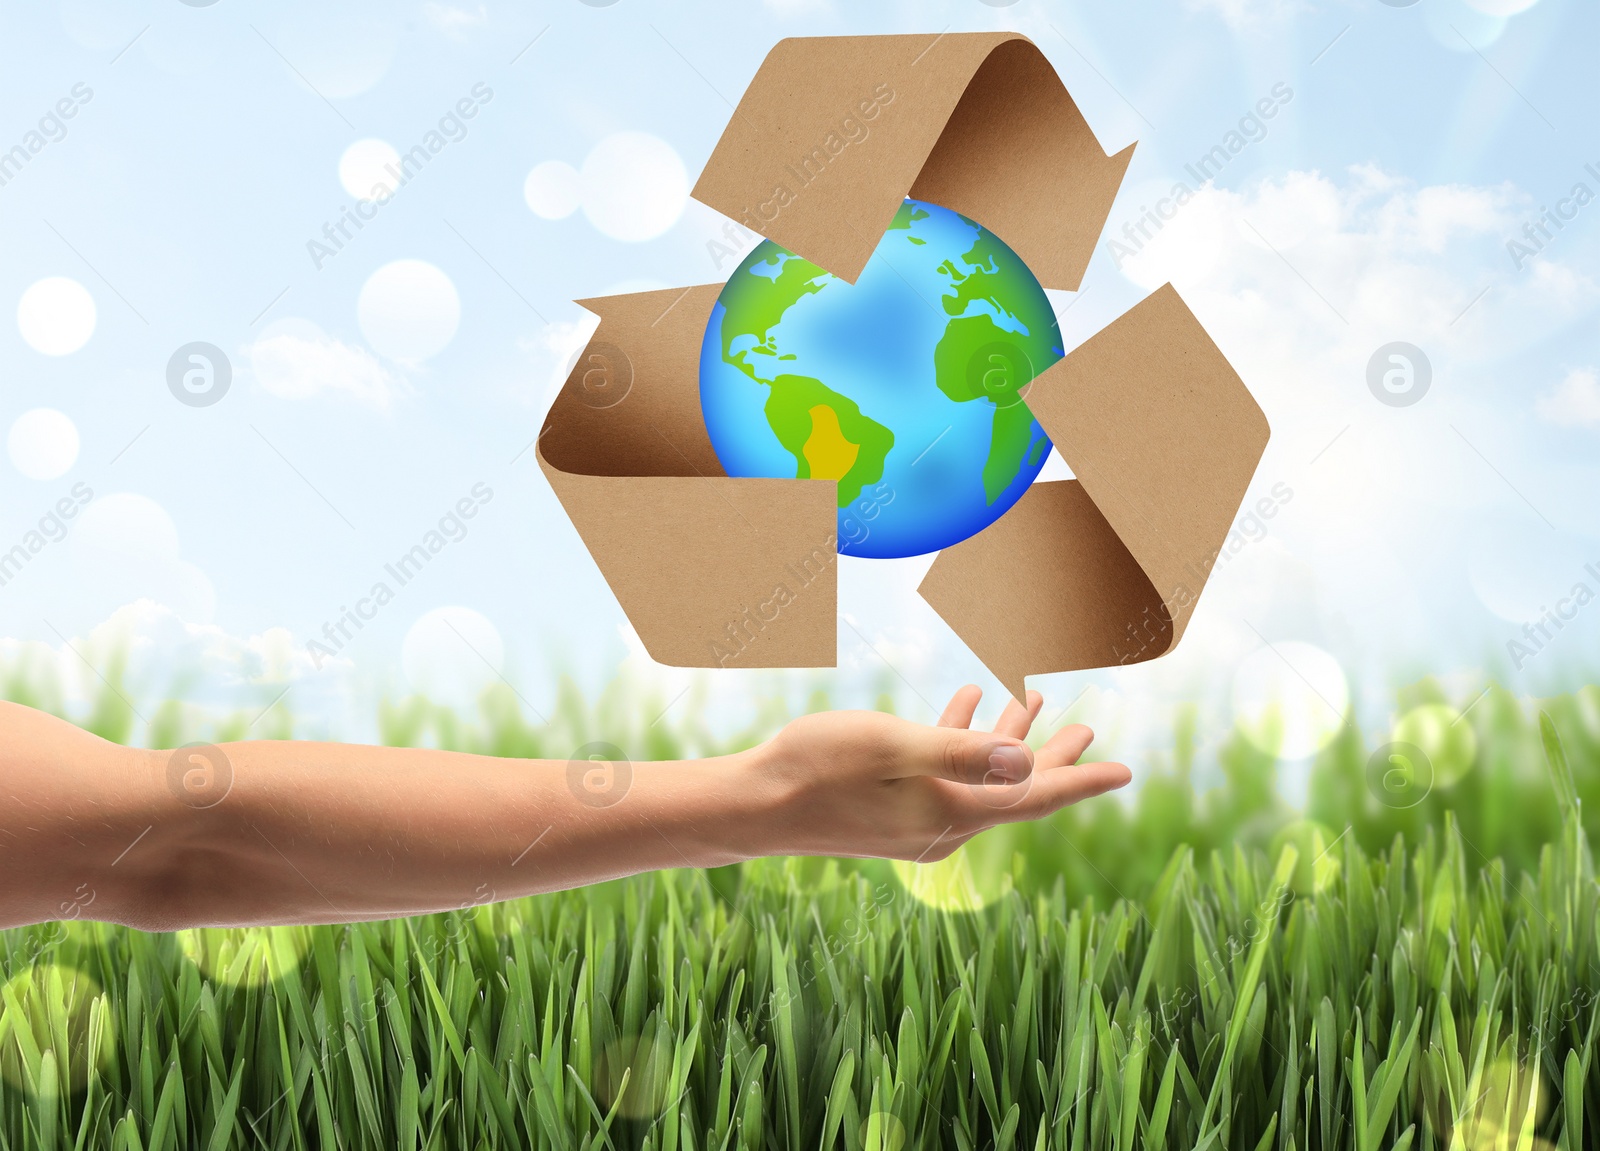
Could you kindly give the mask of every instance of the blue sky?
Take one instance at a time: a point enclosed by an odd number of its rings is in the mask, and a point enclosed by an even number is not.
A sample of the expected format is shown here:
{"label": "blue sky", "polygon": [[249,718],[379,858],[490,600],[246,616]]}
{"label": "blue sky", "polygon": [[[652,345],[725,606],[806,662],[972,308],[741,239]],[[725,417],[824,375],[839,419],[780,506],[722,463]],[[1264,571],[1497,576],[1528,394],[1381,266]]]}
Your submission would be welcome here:
{"label": "blue sky", "polygon": [[[1576,0],[1420,0],[1412,4],[1221,0],[1116,3],[741,3],[287,3],[0,2],[0,151],[22,147],[0,186],[0,432],[0,549],[12,548],[65,498],[74,515],[0,590],[0,658],[54,664],[79,693],[94,682],[80,660],[127,642],[139,700],[180,692],[208,710],[261,707],[281,695],[311,729],[369,738],[376,698],[417,690],[458,701],[504,676],[533,712],[548,711],[561,673],[594,691],[620,674],[667,705],[688,688],[731,724],[761,697],[829,686],[841,703],[869,704],[886,684],[922,719],[965,680],[1003,691],[913,592],[927,561],[846,561],[841,568],[839,670],[814,674],[687,673],[651,665],[525,448],[593,322],[576,297],[723,280],[735,262],[714,254],[725,220],[685,195],[764,54],[782,36],[1017,29],[1050,58],[1108,151],[1139,144],[1080,294],[1052,293],[1070,348],[1167,280],[1173,281],[1266,409],[1274,433],[1251,499],[1283,486],[1291,495],[1219,569],[1177,654],[1133,669],[1036,678],[1050,718],[1066,706],[1125,748],[1160,740],[1174,705],[1200,701],[1214,739],[1279,696],[1295,716],[1293,749],[1314,751],[1346,697],[1377,724],[1392,685],[1438,674],[1465,707],[1491,674],[1527,695],[1576,683],[1600,630],[1600,565],[1597,233],[1600,159],[1591,62],[1600,16]],[[326,660],[306,646],[463,499],[475,510],[424,571]],[[1391,407],[1368,389],[1368,360],[1396,340],[1422,349],[1433,379],[1419,403]],[[167,381],[173,353],[199,340],[223,351],[233,379],[215,404],[182,403]],[[394,155],[431,140],[439,150],[355,230],[348,222]],[[1244,144],[1204,186],[1185,168],[1234,133]],[[1159,228],[1136,226],[1181,180],[1194,194]],[[1546,608],[1572,615],[1533,643]]]}

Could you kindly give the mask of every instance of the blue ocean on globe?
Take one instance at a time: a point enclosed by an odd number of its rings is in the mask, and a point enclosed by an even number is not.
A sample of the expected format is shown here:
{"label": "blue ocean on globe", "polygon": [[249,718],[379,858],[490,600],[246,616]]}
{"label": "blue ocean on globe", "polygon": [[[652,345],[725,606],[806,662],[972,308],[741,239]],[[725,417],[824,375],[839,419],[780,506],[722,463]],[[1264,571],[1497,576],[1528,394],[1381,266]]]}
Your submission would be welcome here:
{"label": "blue ocean on globe", "polygon": [[907,199],[854,285],[766,240],[760,243],[732,274],[711,311],[700,355],[700,396],[705,423],[719,461],[729,476],[838,480],[838,551],[860,557],[893,558],[933,552],[974,535],[1005,514],[1038,475],[1052,446],[1017,392],[1063,355],[1055,314],[1044,291],[1022,260],[993,233],[953,210]]}

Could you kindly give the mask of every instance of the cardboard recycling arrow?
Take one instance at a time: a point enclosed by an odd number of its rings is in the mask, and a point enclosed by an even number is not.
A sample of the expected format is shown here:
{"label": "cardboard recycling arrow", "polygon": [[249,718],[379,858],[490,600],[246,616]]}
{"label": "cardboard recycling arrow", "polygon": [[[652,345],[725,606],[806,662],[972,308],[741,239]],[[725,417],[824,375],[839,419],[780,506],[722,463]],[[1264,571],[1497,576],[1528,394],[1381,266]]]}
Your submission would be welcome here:
{"label": "cardboard recycling arrow", "polygon": [[[1247,389],[1173,288],[1167,284],[1036,378],[1021,395],[1078,479],[1034,484],[995,524],[938,554],[918,591],[1020,701],[1026,675],[1138,662],[1163,654],[1180,639],[1265,447],[1270,429]],[[1009,33],[788,39],[774,47],[741,100],[692,193],[698,199],[853,283],[906,194],[967,214],[1003,239],[1048,287],[1077,289],[1133,149],[1107,157],[1046,59],[1027,38]],[[541,468],[653,659],[676,666],[813,667],[836,664],[837,486],[833,480],[728,478],[702,423],[698,382],[701,341],[721,284],[578,301],[602,318],[542,426],[536,451]]]}
{"label": "cardboard recycling arrow", "polygon": [[1038,376],[1021,394],[1078,479],[1035,483],[1011,509],[985,531],[940,552],[918,590],[1020,701],[1025,674],[1140,662],[1166,653],[1181,637],[1270,435],[1265,417],[1219,350],[1169,283]]}
{"label": "cardboard recycling arrow", "polygon": [[1134,150],[1107,156],[1049,63],[1032,42],[1017,33],[996,33],[788,38],[773,47],[747,89],[691,193],[695,198],[853,284],[906,195],[965,214],[1003,239],[1046,287],[1077,290]]}
{"label": "cardboard recycling arrow", "polygon": [[835,664],[837,482],[727,477],[717,459],[701,416],[698,377],[699,347],[720,284],[578,301],[602,319],[547,416],[535,450],[543,471],[652,658],[673,666],[817,667]]}

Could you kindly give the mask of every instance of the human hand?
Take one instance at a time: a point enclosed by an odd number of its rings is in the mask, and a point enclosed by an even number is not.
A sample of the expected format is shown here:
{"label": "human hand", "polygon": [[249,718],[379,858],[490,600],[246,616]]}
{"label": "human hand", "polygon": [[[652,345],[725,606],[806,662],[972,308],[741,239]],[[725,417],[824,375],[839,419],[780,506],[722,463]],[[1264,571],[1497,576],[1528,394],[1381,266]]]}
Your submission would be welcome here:
{"label": "human hand", "polygon": [[882,713],[862,711],[827,712],[799,717],[749,754],[749,783],[761,796],[761,854],[882,857],[926,862],[945,858],[969,838],[999,823],[1039,819],[1078,801],[1124,786],[1132,778],[1127,766],[1114,762],[1076,763],[1094,738],[1088,726],[1074,724],[1060,729],[1036,752],[1023,743],[1043,703],[1040,692],[1028,691],[1026,709],[1011,699],[991,733],[969,730],[983,692],[969,684],[955,693],[936,726],[925,726]]}

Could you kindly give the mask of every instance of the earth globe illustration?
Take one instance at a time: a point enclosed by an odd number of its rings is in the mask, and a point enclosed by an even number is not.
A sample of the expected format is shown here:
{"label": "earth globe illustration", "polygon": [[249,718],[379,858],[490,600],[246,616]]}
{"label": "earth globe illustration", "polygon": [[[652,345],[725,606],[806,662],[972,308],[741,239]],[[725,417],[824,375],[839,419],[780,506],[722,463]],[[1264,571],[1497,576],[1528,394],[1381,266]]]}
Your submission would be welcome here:
{"label": "earth globe illustration", "polygon": [[1017,501],[1041,470],[1052,444],[1017,393],[1063,355],[1056,317],[1045,292],[1022,260],[990,230],[944,206],[906,199],[854,285],[766,239],[755,247],[728,280],[710,314],[699,359],[702,414],[716,455],[729,476],[837,480],[839,511],[837,546],[839,553],[877,559],[932,553],[965,539],[991,524]]}

